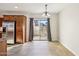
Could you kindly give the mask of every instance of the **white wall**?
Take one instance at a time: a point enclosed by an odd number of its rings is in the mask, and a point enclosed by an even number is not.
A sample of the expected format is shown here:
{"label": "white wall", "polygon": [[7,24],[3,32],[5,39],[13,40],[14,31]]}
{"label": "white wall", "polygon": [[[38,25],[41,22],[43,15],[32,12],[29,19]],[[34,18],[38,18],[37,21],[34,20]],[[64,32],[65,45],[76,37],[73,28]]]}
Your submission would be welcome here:
{"label": "white wall", "polygon": [[51,14],[50,22],[50,26],[51,30],[50,28],[51,32],[52,41],[59,41],[59,39],[58,32],[59,34],[58,29],[58,14],[53,14],[52,16]]}
{"label": "white wall", "polygon": [[59,18],[59,34],[60,42],[71,51],[76,55],[79,55],[79,5],[74,5],[65,9],[61,12],[60,11]]}

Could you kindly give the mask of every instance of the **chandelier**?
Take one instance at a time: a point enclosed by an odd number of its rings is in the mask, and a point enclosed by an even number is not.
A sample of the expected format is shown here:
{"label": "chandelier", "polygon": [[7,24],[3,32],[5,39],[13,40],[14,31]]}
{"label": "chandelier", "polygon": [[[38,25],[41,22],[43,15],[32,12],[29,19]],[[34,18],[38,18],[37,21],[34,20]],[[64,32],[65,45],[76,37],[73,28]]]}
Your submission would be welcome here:
{"label": "chandelier", "polygon": [[51,16],[50,15],[47,10],[47,6],[49,5],[45,4],[45,11],[42,15],[42,16],[47,17]]}

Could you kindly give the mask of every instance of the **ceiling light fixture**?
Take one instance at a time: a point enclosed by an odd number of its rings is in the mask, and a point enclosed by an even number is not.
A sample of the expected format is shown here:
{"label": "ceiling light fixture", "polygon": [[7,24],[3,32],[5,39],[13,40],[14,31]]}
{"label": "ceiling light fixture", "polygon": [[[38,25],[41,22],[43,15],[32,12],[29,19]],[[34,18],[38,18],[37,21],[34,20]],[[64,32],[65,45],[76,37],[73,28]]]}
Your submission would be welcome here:
{"label": "ceiling light fixture", "polygon": [[42,16],[47,17],[51,16],[50,15],[47,10],[47,6],[49,5],[45,4],[45,11],[42,15]]}

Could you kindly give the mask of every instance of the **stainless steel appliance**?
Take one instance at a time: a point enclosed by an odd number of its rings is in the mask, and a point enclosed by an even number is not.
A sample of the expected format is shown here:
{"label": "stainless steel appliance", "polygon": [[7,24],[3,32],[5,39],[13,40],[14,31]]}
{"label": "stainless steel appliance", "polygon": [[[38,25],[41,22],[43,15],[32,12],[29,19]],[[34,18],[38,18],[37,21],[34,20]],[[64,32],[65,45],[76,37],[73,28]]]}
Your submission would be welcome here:
{"label": "stainless steel appliance", "polygon": [[6,39],[8,44],[15,44],[15,22],[11,21],[13,22],[9,21],[4,21],[2,24],[3,29],[2,38],[5,38]]}

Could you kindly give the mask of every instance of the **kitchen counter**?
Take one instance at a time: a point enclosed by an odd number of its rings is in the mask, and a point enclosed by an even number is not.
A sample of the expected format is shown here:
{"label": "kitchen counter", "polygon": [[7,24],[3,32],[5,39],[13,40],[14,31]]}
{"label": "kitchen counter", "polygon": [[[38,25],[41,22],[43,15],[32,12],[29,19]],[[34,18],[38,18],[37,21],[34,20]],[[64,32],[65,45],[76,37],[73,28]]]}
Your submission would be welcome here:
{"label": "kitchen counter", "polygon": [[7,41],[4,39],[0,38],[0,56],[6,56],[7,54]]}

